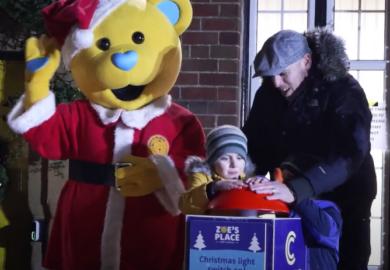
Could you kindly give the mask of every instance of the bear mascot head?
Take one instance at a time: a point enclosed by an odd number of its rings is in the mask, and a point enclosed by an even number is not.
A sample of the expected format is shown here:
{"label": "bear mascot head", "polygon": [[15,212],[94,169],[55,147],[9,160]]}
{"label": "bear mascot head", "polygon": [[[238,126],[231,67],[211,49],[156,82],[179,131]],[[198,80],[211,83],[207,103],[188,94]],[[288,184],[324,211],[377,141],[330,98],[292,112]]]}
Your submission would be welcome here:
{"label": "bear mascot head", "polygon": [[[173,102],[169,93],[179,74],[181,63],[181,47],[179,37],[189,25],[192,19],[192,8],[189,0],[59,0],[44,8],[43,13],[47,32],[47,36],[29,38],[26,43],[25,54],[26,61],[25,92],[8,116],[8,125],[17,133],[22,134],[32,149],[46,159],[69,159],[69,178],[62,190],[51,230],[44,262],[44,266],[50,269],[153,269],[170,270],[182,268],[184,247],[183,217],[178,208],[179,197],[184,191],[184,161],[190,155],[204,156],[204,134],[198,119],[189,111]],[[65,67],[70,70],[76,86],[84,95],[86,99],[56,105],[53,93],[49,89],[50,81],[59,65],[61,56]]]}

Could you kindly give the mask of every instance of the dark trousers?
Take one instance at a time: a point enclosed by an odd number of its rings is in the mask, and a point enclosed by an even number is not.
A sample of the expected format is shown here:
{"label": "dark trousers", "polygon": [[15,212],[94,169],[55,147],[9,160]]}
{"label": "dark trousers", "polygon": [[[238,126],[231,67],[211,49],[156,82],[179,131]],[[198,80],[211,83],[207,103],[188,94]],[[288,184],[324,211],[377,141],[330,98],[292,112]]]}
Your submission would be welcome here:
{"label": "dark trousers", "polygon": [[[347,211],[343,211],[343,224],[342,233],[340,241],[340,260],[338,266],[338,270],[367,270],[368,263],[371,252],[370,239],[370,215],[371,201],[365,205],[357,205],[354,210]],[[362,206],[362,208],[358,207]]]}

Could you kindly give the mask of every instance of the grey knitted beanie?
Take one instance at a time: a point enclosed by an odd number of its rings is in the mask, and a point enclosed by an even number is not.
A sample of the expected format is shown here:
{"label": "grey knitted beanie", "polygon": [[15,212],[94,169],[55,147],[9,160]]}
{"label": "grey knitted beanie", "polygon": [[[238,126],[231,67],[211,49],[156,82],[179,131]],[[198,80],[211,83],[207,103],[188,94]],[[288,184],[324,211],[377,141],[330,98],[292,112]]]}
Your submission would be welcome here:
{"label": "grey knitted beanie", "polygon": [[207,154],[207,162],[211,165],[222,155],[228,153],[236,153],[240,155],[243,159],[247,160],[247,139],[244,133],[237,127],[230,125],[223,125],[213,129],[208,133],[207,138],[206,148]]}

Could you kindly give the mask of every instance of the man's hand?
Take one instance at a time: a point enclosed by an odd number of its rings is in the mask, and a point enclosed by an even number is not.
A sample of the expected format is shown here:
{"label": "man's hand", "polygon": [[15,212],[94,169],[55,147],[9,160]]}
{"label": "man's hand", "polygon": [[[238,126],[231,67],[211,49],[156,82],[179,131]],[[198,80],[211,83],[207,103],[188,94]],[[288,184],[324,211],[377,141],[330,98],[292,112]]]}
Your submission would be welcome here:
{"label": "man's hand", "polygon": [[250,189],[255,192],[259,194],[269,194],[266,198],[269,200],[278,200],[276,199],[283,201],[287,203],[293,203],[295,199],[293,194],[291,190],[284,184],[280,182],[274,181],[268,181],[270,182],[265,182],[250,186]]}
{"label": "man's hand", "polygon": [[130,156],[122,163],[118,163],[115,173],[116,181],[116,185],[119,191],[123,196],[127,196],[134,197],[147,195],[162,187],[162,183],[158,173],[157,167],[150,159],[141,157],[134,156]]}
{"label": "man's hand", "polygon": [[31,37],[26,41],[25,54],[26,65],[25,78],[25,86],[26,88],[24,105],[26,110],[35,103],[49,95],[49,83],[60,63],[60,52],[54,39],[53,38],[49,38],[44,35],[38,39],[35,37]]}

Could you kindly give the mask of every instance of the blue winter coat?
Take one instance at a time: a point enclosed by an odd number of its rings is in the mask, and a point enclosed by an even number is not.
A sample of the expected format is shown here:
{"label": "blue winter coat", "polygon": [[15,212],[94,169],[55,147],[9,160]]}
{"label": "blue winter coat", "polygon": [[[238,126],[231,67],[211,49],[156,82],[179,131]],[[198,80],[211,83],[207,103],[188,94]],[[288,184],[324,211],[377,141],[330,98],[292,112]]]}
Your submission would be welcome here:
{"label": "blue winter coat", "polygon": [[294,209],[291,214],[293,216],[300,216],[302,223],[304,236],[307,249],[308,262],[309,270],[336,270],[339,257],[338,254],[342,222],[341,213],[335,204],[329,201],[316,200],[310,199],[306,199],[295,205]]}

